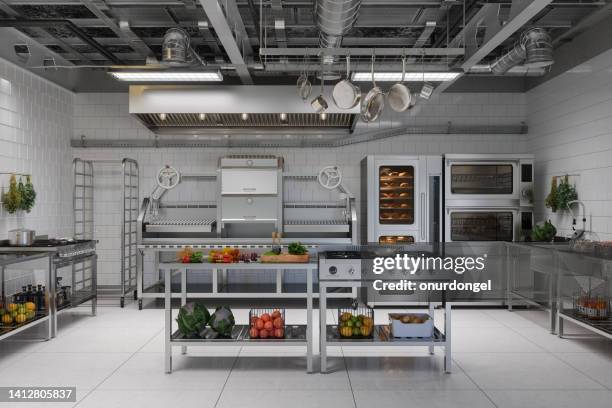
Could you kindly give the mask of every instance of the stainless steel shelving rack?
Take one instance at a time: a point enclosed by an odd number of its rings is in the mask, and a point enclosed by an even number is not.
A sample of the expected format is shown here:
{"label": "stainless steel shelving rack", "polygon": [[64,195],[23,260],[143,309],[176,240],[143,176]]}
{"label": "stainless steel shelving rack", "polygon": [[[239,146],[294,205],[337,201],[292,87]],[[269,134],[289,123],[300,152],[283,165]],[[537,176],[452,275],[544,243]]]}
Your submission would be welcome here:
{"label": "stainless steel shelving rack", "polygon": [[135,301],[137,297],[137,277],[138,267],[137,244],[137,221],[139,206],[139,169],[137,161],[129,158],[125,158],[121,160],[83,160],[76,157],[73,161],[74,184],[73,191],[74,237],[78,239],[95,239],[94,226],[95,191],[94,192],[95,164],[121,165],[121,189],[122,193],[121,206],[121,252],[120,283],[115,287],[102,287],[98,289],[101,297],[119,297],[121,307],[124,307],[126,295],[132,292]]}
{"label": "stainless steel shelving rack", "polygon": [[[305,270],[307,278],[306,302],[307,318],[306,325],[286,325],[286,339],[249,339],[248,332],[249,327],[245,325],[238,325],[234,327],[231,338],[222,338],[210,340],[202,339],[186,339],[173,329],[172,306],[173,293],[169,284],[165,285],[164,291],[165,309],[165,373],[172,373],[172,348],[180,346],[183,354],[187,353],[188,347],[241,346],[275,347],[282,346],[289,346],[306,347],[307,372],[313,372],[313,276],[317,271],[318,263],[312,262],[301,264],[272,264],[250,263],[214,264],[207,263],[197,264],[197,268],[207,268],[223,272],[234,269],[240,270],[265,271],[272,269],[285,270]],[[165,282],[171,282],[172,275],[176,272],[180,274],[181,285],[180,292],[175,294],[181,299],[181,305],[186,304],[187,300],[195,295],[187,291],[187,273],[195,264],[163,263],[158,266],[164,270]]]}
{"label": "stainless steel shelving rack", "polygon": [[[452,368],[451,349],[451,304],[445,301],[445,294],[443,294],[441,305],[444,310],[444,332],[440,331],[434,324],[434,335],[429,338],[395,338],[391,335],[388,325],[375,325],[372,338],[366,339],[349,339],[341,338],[338,334],[337,325],[327,325],[327,292],[328,288],[346,287],[357,288],[366,285],[369,281],[333,281],[325,280],[320,282],[319,289],[320,347],[320,361],[321,373],[327,373],[327,346],[354,347],[406,347],[413,346],[428,347],[429,353],[433,355],[435,347],[444,347],[445,351],[444,368],[446,373],[450,373]],[[428,300],[427,307],[430,317],[434,320],[434,302]]]}

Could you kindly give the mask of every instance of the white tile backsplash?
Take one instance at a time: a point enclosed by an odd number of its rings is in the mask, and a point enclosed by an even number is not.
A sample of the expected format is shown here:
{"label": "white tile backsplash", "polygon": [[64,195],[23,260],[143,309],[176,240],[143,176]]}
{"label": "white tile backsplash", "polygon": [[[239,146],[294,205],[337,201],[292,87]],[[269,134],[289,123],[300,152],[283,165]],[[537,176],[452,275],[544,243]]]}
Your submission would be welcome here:
{"label": "white tile backsplash", "polygon": [[584,201],[590,222],[588,228],[594,232],[593,239],[612,239],[612,215],[610,202],[612,198],[612,117],[612,49],[551,80],[533,89],[526,94],[527,108],[527,122],[529,127],[528,147],[536,156],[536,182],[538,186],[536,193],[536,220],[551,219],[561,234],[570,234],[572,218],[568,212],[553,213],[544,206],[544,200],[550,189],[552,176],[575,174],[570,180],[577,186],[579,198]]}

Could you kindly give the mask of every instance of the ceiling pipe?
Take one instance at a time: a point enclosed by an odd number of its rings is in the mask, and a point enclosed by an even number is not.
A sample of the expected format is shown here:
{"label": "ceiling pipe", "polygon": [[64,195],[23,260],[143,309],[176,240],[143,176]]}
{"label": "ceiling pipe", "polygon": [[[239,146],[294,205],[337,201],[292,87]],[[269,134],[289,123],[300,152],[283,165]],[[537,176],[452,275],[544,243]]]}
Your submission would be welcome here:
{"label": "ceiling pipe", "polygon": [[512,68],[524,62],[525,68],[543,68],[554,64],[553,53],[553,48],[551,38],[544,28],[533,28],[526,31],[522,34],[519,42],[508,52],[493,62],[490,66],[492,73],[496,75],[504,75]]}

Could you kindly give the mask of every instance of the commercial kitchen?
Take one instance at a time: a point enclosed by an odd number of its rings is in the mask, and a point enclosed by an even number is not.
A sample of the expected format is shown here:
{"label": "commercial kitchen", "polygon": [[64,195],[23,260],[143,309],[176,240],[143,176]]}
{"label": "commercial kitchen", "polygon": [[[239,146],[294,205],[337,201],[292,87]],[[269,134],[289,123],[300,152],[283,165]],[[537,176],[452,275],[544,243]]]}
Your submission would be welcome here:
{"label": "commercial kitchen", "polygon": [[609,407],[612,397],[612,2],[599,0],[0,0],[0,406],[65,407],[371,407]]}

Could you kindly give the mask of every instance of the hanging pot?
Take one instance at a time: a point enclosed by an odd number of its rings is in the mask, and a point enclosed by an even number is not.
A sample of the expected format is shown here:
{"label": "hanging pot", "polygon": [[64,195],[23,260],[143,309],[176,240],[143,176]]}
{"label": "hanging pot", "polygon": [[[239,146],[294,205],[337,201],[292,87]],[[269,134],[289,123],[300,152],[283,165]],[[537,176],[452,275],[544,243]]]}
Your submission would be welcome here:
{"label": "hanging pot", "polygon": [[306,66],[305,67],[306,61],[304,57],[303,66],[303,70],[298,79],[296,85],[298,90],[298,94],[304,101],[307,100],[310,95],[312,87],[307,75]]}
{"label": "hanging pot", "polygon": [[400,82],[393,85],[388,92],[387,97],[387,101],[392,109],[397,112],[403,112],[411,107],[412,97],[411,93],[408,87],[403,84],[405,77],[405,56],[402,59],[402,77]]}
{"label": "hanging pot", "polygon": [[373,87],[366,95],[361,104],[361,117],[364,122],[369,122],[377,120],[384,107],[385,97],[383,91],[376,84],[374,78],[374,64],[375,56],[372,57],[371,74]]}
{"label": "hanging pot", "polygon": [[328,103],[324,96],[324,79],[323,62],[321,64],[321,85],[320,94],[315,98],[311,101],[311,105],[316,113],[322,113],[328,109]]}
{"label": "hanging pot", "polygon": [[334,87],[332,94],[333,102],[341,109],[352,109],[360,102],[361,96],[361,90],[357,86],[350,82],[350,56],[346,56],[346,78],[337,83]]}

